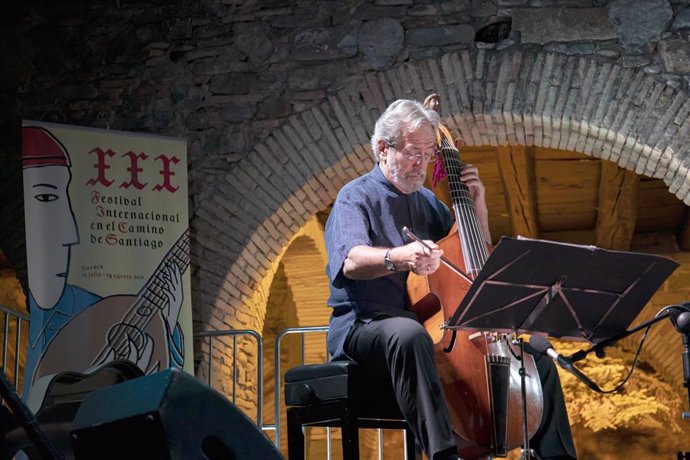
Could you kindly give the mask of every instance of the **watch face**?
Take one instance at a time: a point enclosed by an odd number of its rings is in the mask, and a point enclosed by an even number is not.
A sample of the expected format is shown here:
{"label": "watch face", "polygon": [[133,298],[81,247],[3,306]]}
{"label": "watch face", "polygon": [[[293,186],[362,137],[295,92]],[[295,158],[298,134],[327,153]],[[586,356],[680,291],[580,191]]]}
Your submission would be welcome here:
{"label": "watch face", "polygon": [[384,263],[386,268],[391,271],[395,271],[395,268],[393,263],[391,259],[390,258],[390,250],[388,250],[385,255],[384,259]]}

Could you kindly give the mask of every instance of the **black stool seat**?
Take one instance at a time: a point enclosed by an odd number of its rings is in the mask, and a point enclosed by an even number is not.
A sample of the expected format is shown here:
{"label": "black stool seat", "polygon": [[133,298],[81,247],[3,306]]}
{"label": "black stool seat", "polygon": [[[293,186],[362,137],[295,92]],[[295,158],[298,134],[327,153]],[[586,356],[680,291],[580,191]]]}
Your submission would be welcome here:
{"label": "black stool seat", "polygon": [[405,420],[394,397],[392,385],[389,378],[366,373],[355,361],[343,360],[324,364],[304,365],[289,370],[285,375],[285,398],[287,407],[288,429],[288,452],[290,460],[302,460],[304,456],[304,438],[302,426],[340,427],[342,431],[343,458],[347,460],[355,460],[359,458],[358,428],[404,429],[406,434],[407,459],[415,459],[414,437]]}

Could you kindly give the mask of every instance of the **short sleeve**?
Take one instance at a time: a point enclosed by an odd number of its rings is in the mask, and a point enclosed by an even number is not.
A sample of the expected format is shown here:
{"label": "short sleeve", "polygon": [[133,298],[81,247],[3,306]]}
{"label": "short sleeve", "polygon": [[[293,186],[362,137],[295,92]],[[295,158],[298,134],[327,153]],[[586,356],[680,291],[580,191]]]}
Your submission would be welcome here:
{"label": "short sleeve", "polygon": [[357,190],[347,186],[339,193],[326,225],[326,247],[328,255],[327,275],[336,287],[342,283],[342,268],[345,260],[353,247],[361,245],[371,246],[370,231],[371,223],[368,215],[361,205],[362,201]]}

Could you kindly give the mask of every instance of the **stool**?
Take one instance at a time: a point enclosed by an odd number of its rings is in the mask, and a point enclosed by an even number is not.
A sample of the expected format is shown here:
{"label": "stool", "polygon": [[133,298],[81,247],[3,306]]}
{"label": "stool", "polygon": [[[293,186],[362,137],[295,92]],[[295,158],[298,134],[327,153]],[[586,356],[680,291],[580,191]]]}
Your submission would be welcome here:
{"label": "stool", "polygon": [[342,429],[342,441],[343,459],[348,460],[359,460],[359,445],[358,428],[405,429],[407,460],[416,459],[414,436],[402,414],[396,401],[390,379],[365,373],[355,361],[343,360],[325,364],[305,365],[290,369],[285,375],[285,397],[287,408],[288,438],[288,452],[289,460],[300,460],[305,459],[303,426],[338,427]]}

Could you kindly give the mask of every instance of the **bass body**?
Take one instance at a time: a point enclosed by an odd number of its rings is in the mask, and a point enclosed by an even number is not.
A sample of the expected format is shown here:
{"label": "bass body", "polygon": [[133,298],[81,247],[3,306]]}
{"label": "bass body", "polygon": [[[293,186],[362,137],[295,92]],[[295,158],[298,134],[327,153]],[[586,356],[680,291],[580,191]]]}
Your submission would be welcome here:
{"label": "bass body", "polygon": [[[470,459],[491,456],[505,457],[508,450],[521,446],[524,438],[519,350],[515,350],[508,336],[490,331],[449,330],[444,327],[460,305],[471,286],[471,280],[478,275],[492,248],[484,239],[468,188],[460,179],[461,164],[459,152],[451,142],[450,134],[446,131],[441,142],[441,152],[448,179],[456,222],[448,235],[437,243],[447,260],[468,276],[465,280],[444,264],[430,276],[419,276],[410,272],[407,284],[411,307],[425,327],[436,347],[435,361],[443,388],[460,457]],[[525,386],[528,411],[527,427],[530,438],[539,427],[543,413],[543,394],[535,362],[531,355],[525,354],[523,359],[526,372]]]}

